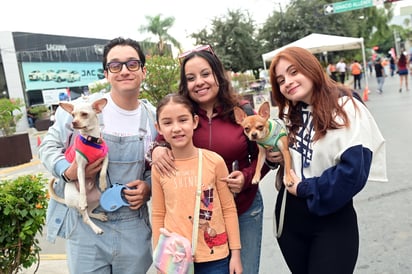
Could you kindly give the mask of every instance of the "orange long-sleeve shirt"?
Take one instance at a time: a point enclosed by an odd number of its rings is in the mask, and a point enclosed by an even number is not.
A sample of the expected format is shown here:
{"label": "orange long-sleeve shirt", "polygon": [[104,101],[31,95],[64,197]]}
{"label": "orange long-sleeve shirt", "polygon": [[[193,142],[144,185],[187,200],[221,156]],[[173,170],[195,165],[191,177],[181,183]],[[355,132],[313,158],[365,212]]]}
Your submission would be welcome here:
{"label": "orange long-sleeve shirt", "polygon": [[[202,182],[202,193],[199,220],[200,226],[197,247],[195,254],[195,262],[213,261],[227,257],[230,249],[241,249],[237,211],[233,196],[226,183],[220,179],[228,176],[228,170],[222,157],[214,152],[203,149]],[[152,212],[153,244],[155,248],[159,238],[159,229],[163,227],[172,232],[179,233],[191,241],[192,237],[193,217],[196,196],[198,165],[198,156],[186,159],[174,159],[177,170],[176,175],[169,177],[161,177],[156,169],[152,169]],[[224,240],[226,233],[228,237],[228,243]]]}

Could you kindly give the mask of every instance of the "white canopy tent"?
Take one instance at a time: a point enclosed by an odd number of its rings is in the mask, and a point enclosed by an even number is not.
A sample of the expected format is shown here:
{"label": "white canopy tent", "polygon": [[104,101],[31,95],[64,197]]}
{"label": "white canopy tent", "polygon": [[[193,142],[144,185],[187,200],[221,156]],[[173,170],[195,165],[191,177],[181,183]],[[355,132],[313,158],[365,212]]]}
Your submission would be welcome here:
{"label": "white canopy tent", "polygon": [[[262,55],[264,66],[265,71],[266,69],[266,62],[270,62],[278,52],[288,47],[295,46],[304,48],[315,54],[320,53],[331,51],[340,51],[356,49],[362,49],[363,63],[364,71],[366,71],[367,65],[366,61],[364,43],[363,38],[344,37],[342,36],[329,35],[314,33],[291,43],[282,47]],[[366,85],[366,88],[368,88],[368,73],[364,73]]]}

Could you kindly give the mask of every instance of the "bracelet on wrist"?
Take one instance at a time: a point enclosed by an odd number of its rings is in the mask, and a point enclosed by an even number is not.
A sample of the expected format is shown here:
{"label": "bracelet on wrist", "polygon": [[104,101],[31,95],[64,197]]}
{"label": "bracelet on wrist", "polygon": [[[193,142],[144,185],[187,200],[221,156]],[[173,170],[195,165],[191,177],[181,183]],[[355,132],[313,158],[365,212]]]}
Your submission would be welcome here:
{"label": "bracelet on wrist", "polygon": [[65,173],[66,170],[62,172],[61,176],[64,182],[69,183],[69,182],[73,182],[73,180],[72,180],[68,177],[67,176]]}
{"label": "bracelet on wrist", "polygon": [[172,149],[171,148],[170,144],[164,141],[160,142],[155,141],[151,143],[147,152],[145,155],[145,160],[149,163],[150,167],[152,163],[152,154],[153,150],[157,147],[166,147],[170,149]]}

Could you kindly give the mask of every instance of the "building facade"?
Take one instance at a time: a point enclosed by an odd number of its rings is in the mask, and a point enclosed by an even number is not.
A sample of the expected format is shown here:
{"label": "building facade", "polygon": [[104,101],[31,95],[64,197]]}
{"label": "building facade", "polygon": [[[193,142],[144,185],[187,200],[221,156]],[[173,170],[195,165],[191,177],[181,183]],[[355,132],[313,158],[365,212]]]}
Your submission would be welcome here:
{"label": "building facade", "polygon": [[[63,100],[75,99],[83,94],[87,94],[89,84],[104,79],[102,63],[104,45],[110,40],[34,33],[0,31],[0,98],[20,98],[24,100],[27,108],[31,106],[40,104],[51,105]],[[150,55],[157,47],[156,43],[141,42],[142,50]],[[22,119],[17,126],[17,131],[27,130],[28,126],[27,119]],[[26,107],[21,111],[26,114]]]}
{"label": "building facade", "polygon": [[88,91],[88,84],[104,78],[102,63],[103,46],[109,41],[104,39],[97,39],[19,32],[0,32],[0,85],[1,97],[18,98],[24,98],[27,106],[42,104],[48,104],[57,102],[68,97],[75,98]]}

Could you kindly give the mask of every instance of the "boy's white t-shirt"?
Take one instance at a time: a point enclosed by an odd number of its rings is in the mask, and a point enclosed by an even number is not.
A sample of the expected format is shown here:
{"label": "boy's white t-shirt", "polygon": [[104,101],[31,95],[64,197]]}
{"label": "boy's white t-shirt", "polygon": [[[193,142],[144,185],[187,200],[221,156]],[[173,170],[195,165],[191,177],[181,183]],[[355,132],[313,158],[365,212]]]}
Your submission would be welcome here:
{"label": "boy's white t-shirt", "polygon": [[144,126],[142,131],[141,121],[142,111],[147,111],[143,109],[146,108],[141,101],[138,108],[134,110],[129,111],[121,108],[116,105],[109,94],[105,95],[108,100],[107,105],[103,108],[102,112],[103,118],[103,123],[102,132],[106,134],[123,137],[130,136],[139,136],[144,139],[145,153],[149,149],[151,142],[152,144],[153,137],[156,132],[152,132],[150,124],[151,119],[150,118],[151,113],[147,113],[146,125]]}
{"label": "boy's white t-shirt", "polygon": [[[104,107],[102,112],[104,125],[102,129],[104,133],[117,136],[133,136],[139,134],[140,124],[142,112],[142,107],[141,103],[137,109],[129,111],[121,108],[116,105],[111,98],[110,93],[105,96],[108,100],[107,105]],[[150,132],[150,127],[148,123],[145,128]]]}

